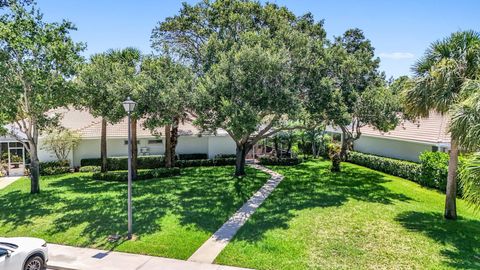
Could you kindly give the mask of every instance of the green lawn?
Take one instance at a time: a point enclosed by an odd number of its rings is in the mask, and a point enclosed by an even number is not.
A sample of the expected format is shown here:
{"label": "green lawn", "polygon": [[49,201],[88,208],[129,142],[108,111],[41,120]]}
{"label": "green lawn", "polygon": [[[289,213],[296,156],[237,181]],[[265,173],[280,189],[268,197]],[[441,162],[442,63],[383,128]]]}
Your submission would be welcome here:
{"label": "green lawn", "polygon": [[329,172],[329,161],[312,161],[293,167],[275,167],[274,169],[286,176],[284,180],[239,232],[233,242],[229,244],[217,259],[217,263],[262,269],[459,269],[480,269],[480,217],[467,208],[463,201],[458,201],[458,211],[460,216],[457,221],[447,221],[442,218],[444,195],[434,190],[427,189],[407,180],[379,173],[366,168],[350,164],[342,164],[344,172],[336,174]]}
{"label": "green lawn", "polygon": [[94,181],[89,173],[78,173],[59,176],[43,177],[41,181],[42,192],[38,195],[29,195],[29,180],[25,178],[18,181],[0,191],[0,236],[29,236],[40,237],[50,242],[78,246],[96,247],[128,252],[186,259],[205,241],[270,177],[266,174],[248,167],[249,176],[242,179],[232,177],[233,167],[183,168],[181,176],[154,180],[134,182],[133,188],[134,202],[134,231],[138,236],[138,241],[121,242],[113,245],[105,241],[109,234],[125,234],[127,221],[126,208],[126,184],[122,183]]}

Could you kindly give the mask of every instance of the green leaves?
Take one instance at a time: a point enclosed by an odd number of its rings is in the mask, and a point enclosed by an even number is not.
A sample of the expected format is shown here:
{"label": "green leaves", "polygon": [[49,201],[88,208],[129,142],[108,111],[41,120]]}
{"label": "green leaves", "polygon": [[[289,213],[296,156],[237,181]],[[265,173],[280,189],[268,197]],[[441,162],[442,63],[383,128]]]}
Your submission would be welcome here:
{"label": "green leaves", "polygon": [[33,7],[29,10],[22,6],[14,4],[0,18],[0,60],[2,64],[0,71],[0,80],[2,84],[0,95],[8,98],[0,100],[0,106],[5,115],[5,120],[11,122],[18,117],[25,118],[34,118],[41,122],[46,118],[45,114],[48,110],[64,106],[75,99],[75,92],[72,87],[71,79],[82,60],[80,53],[85,47],[83,43],[76,43],[70,38],[69,33],[76,28],[69,21],[63,21],[59,23],[47,23],[42,20],[42,15]]}
{"label": "green leaves", "polygon": [[463,86],[463,94],[467,97],[459,103],[452,106],[452,110],[450,111],[451,117],[451,121],[449,127],[451,134],[459,143],[466,150],[476,151],[480,149],[480,80],[472,81],[468,80]]}
{"label": "green leaves", "polygon": [[[219,55],[220,61],[211,68],[199,82],[199,91],[200,99],[198,108],[199,114],[197,121],[201,126],[208,127],[219,125],[235,134],[240,138],[257,131],[261,124],[265,124],[275,116],[279,117],[283,115],[294,115],[300,106],[297,90],[293,86],[291,70],[287,50],[281,49],[275,51],[270,48],[263,48],[259,45],[246,45],[241,45],[236,49]],[[211,119],[217,119],[216,123]]]}
{"label": "green leaves", "polygon": [[460,171],[460,185],[463,193],[463,197],[476,211],[480,211],[480,153],[476,153],[476,154],[466,160]]}
{"label": "green leaves", "polygon": [[127,96],[131,96],[133,100],[136,99],[140,87],[140,80],[138,74],[138,66],[141,61],[141,54],[139,50],[132,48],[126,48],[121,50],[112,50],[91,56],[90,62],[84,65],[79,74],[77,82],[80,89],[79,98],[76,103],[82,107],[88,108],[91,114],[98,117],[99,116],[105,118],[109,122],[113,123],[117,122],[126,115],[122,105]]}
{"label": "green leaves", "polygon": [[193,87],[194,79],[193,75],[190,69],[182,64],[176,63],[170,58],[162,56],[160,57],[149,56],[144,58],[141,67],[141,75],[143,87],[141,92],[139,92],[139,106],[145,113],[147,117],[145,123],[147,127],[153,130],[166,125],[172,125],[175,118],[184,121],[192,110],[195,94]]}
{"label": "green leaves", "polygon": [[451,109],[451,105],[460,101],[461,97],[462,85],[469,79],[478,79],[480,72],[480,61],[478,55],[480,55],[480,33],[472,31],[462,31],[453,33],[452,35],[442,40],[434,42],[426,52],[424,56],[413,66],[413,71],[416,73],[414,86],[406,90],[405,95],[405,106],[409,114],[420,116],[427,116],[430,110],[435,110],[443,113],[447,112]]}

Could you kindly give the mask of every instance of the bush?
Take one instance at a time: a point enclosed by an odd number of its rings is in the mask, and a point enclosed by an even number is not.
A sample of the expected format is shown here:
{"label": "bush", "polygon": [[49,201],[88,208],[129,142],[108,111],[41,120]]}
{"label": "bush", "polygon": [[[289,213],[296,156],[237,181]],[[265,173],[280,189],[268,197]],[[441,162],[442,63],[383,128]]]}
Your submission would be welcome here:
{"label": "bush", "polygon": [[44,175],[55,175],[59,174],[70,173],[71,171],[70,167],[47,167],[49,168],[42,169],[41,173],[39,174]]}
{"label": "bush", "polygon": [[327,150],[329,159],[332,161],[330,168],[331,171],[334,172],[340,172],[341,169],[340,166],[342,160],[341,157],[341,145],[340,145],[337,143],[329,143],[327,146]]}
{"label": "bush", "polygon": [[420,164],[408,161],[389,158],[373,155],[350,151],[348,157],[349,162],[370,168],[376,170],[389,174],[411,180],[420,183],[421,173],[422,167]]}
{"label": "bush", "polygon": [[179,154],[178,157],[179,160],[197,160],[208,159],[208,155],[204,153],[195,153],[191,154]]}
{"label": "bush", "polygon": [[[164,168],[150,169],[138,170],[137,175],[135,181],[141,180],[145,180],[157,178],[162,178],[179,175],[181,170],[177,167],[173,168]],[[110,171],[105,173],[99,172],[94,173],[92,177],[96,180],[124,182],[128,181],[128,171],[121,170],[123,171]]]}
{"label": "bush", "polygon": [[297,158],[286,158],[268,157],[260,157],[260,159],[259,160],[261,165],[273,165],[290,166],[299,164],[304,160]]}
{"label": "bush", "polygon": [[53,175],[58,174],[69,173],[70,171],[70,162],[67,160],[61,160],[59,161],[39,162],[39,167],[40,175]]}
{"label": "bush", "polygon": [[420,184],[424,186],[435,188],[445,192],[448,173],[449,154],[442,152],[435,152],[425,151],[419,156],[422,169],[420,180]]}
{"label": "bush", "polygon": [[[138,169],[152,169],[162,167],[164,166],[164,156],[140,156],[137,160]],[[109,171],[128,170],[128,157],[113,157],[111,158],[107,158],[107,168]],[[101,166],[101,158],[91,158],[87,159],[81,159],[81,167],[88,166]]]}
{"label": "bush", "polygon": [[236,158],[236,154],[219,154],[215,156],[215,159],[223,159]]}
{"label": "bush", "polygon": [[182,167],[180,168],[190,167],[211,166],[218,166],[235,165],[236,158],[217,158],[215,159],[210,159],[190,160],[179,160],[175,162],[175,166]]}
{"label": "bush", "polygon": [[[182,167],[216,166],[235,165],[235,158],[217,158],[213,159],[183,159],[175,161],[175,166]],[[149,156],[145,157],[138,157],[138,169],[151,169],[160,168],[165,166],[164,156]],[[122,158],[108,158],[107,161],[109,171],[113,171],[128,170],[128,158]],[[92,158],[88,159],[81,159],[81,167],[90,166],[101,166],[101,159],[97,158]]]}
{"label": "bush", "polygon": [[79,172],[99,172],[101,169],[101,167],[99,166],[84,166],[79,168]]}
{"label": "bush", "polygon": [[220,166],[235,165],[236,163],[236,157],[225,157],[221,158],[216,158],[213,160],[214,166]]}

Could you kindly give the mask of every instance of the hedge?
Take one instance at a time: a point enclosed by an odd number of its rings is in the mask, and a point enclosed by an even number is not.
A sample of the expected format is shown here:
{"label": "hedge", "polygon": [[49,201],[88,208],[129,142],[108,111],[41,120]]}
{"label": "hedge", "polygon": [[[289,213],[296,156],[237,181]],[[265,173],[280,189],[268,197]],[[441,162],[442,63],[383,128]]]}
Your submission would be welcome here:
{"label": "hedge", "polygon": [[232,158],[236,158],[236,154],[219,154],[214,157],[217,159],[221,159]]}
{"label": "hedge", "polygon": [[[137,158],[137,165],[139,169],[152,169],[162,167],[164,166],[164,156],[142,156]],[[107,158],[107,168],[109,171],[128,170],[128,157],[113,157],[111,158]],[[81,167],[88,166],[101,166],[101,158],[90,158],[86,159],[81,159]]]}
{"label": "hedge", "polygon": [[261,165],[275,165],[290,166],[299,164],[304,161],[303,160],[298,158],[286,158],[268,157],[260,157],[260,159],[259,160]]}
{"label": "hedge", "polygon": [[192,154],[179,154],[178,157],[179,160],[197,160],[208,159],[208,155],[204,153],[196,153]]}
{"label": "hedge", "polygon": [[218,166],[235,165],[236,158],[215,158],[215,159],[211,159],[191,160],[177,160],[174,165],[182,168],[189,167],[212,166]]}
{"label": "hedge", "polygon": [[79,168],[79,172],[100,172],[101,168],[100,166],[84,166]]}
{"label": "hedge", "polygon": [[[180,169],[177,167],[173,168],[164,168],[150,169],[138,170],[137,175],[135,181],[141,180],[145,180],[157,178],[163,178],[168,177],[175,176],[180,174]],[[101,172],[97,172],[92,175],[92,178],[96,180],[111,181],[120,182],[124,182],[128,181],[128,171],[122,171],[111,171],[103,173]]]}
{"label": "hedge", "polygon": [[445,192],[447,180],[448,172],[449,154],[442,152],[436,152],[424,151],[419,157],[422,168],[422,173],[420,179],[420,184],[424,186],[435,188]]}
{"label": "hedge", "polygon": [[[175,166],[182,167],[216,166],[233,165],[235,164],[235,158],[217,158],[213,159],[199,159],[175,160]],[[138,157],[138,169],[151,169],[160,168],[165,166],[164,160],[164,156],[149,156],[145,157]],[[107,158],[107,166],[109,171],[128,170],[128,158]],[[90,166],[101,166],[101,159],[97,158],[91,159],[81,159],[81,167]],[[189,156],[189,158],[200,157],[200,154],[192,154],[196,156]]]}
{"label": "hedge", "polygon": [[357,152],[351,151],[348,156],[348,161],[352,163],[367,167],[382,172],[414,181],[420,183],[422,168],[421,164],[413,162],[402,160],[361,153]]}
{"label": "hedge", "polygon": [[67,160],[64,160],[60,161],[39,162],[39,167],[40,175],[54,175],[58,174],[69,173],[70,171],[70,162]]}

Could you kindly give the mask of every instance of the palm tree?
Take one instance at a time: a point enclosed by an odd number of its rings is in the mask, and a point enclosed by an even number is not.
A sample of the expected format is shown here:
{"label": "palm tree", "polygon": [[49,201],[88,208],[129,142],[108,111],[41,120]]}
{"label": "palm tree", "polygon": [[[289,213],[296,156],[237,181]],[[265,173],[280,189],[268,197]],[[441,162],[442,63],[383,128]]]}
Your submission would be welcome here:
{"label": "palm tree", "polygon": [[475,210],[480,210],[480,152],[477,152],[467,161],[465,166],[462,169],[460,173],[460,184],[462,188],[463,197],[470,205],[474,207]]}
{"label": "palm tree", "polygon": [[[436,111],[443,114],[448,113],[454,104],[457,104],[463,100],[462,90],[466,81],[478,79],[480,75],[480,33],[473,31],[463,31],[454,33],[450,36],[442,40],[434,42],[427,50],[422,58],[416,62],[412,68],[415,74],[414,79],[414,85],[405,91],[405,105],[406,113],[415,117],[427,117],[431,111]],[[451,145],[446,192],[445,218],[450,219],[456,219],[456,196],[457,188],[456,179],[458,160],[458,139],[452,135],[451,140]]]}
{"label": "palm tree", "polygon": [[[468,81],[464,84],[463,93],[466,97],[462,102],[454,106],[451,112],[452,117],[450,127],[450,131],[453,137],[457,138],[459,145],[464,149],[471,151],[480,151],[480,81],[476,81]],[[460,170],[460,184],[462,188],[463,198],[473,206],[476,210],[480,210],[480,152],[476,152],[471,158],[467,159],[465,166]]]}

